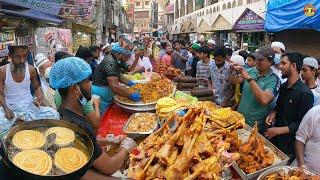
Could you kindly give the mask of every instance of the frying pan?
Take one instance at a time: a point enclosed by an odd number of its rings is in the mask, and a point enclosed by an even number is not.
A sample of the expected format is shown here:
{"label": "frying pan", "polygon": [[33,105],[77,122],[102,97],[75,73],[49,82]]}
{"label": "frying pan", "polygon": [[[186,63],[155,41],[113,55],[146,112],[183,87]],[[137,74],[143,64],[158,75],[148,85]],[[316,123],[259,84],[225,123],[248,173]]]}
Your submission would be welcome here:
{"label": "frying pan", "polygon": [[[6,166],[11,169],[12,173],[19,176],[24,178],[22,179],[77,179],[83,175],[83,172],[90,168],[90,160],[92,157],[94,148],[93,143],[88,133],[75,124],[62,120],[51,120],[47,119],[45,120],[37,120],[20,124],[13,127],[9,130],[7,135],[0,139],[1,146],[0,149],[0,153]],[[30,173],[21,169],[12,163],[8,156],[8,145],[13,136],[18,132],[22,130],[27,130],[42,127],[51,127],[53,126],[65,127],[72,130],[81,137],[80,139],[88,149],[89,160],[83,167],[78,170],[68,174],[60,175],[49,175],[43,176]]]}

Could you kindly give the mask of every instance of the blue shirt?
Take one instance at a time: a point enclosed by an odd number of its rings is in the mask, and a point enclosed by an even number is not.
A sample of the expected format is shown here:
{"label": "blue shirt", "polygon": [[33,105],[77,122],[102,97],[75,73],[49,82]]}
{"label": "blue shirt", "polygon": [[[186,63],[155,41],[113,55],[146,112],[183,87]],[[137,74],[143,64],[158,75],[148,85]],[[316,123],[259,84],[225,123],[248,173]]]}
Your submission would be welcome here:
{"label": "blue shirt", "polygon": [[[186,62],[181,59],[177,54],[173,54],[173,63],[174,67],[179,69],[181,70],[185,70],[186,68]],[[177,53],[184,57],[184,58],[188,59],[188,51],[184,49],[181,48]]]}

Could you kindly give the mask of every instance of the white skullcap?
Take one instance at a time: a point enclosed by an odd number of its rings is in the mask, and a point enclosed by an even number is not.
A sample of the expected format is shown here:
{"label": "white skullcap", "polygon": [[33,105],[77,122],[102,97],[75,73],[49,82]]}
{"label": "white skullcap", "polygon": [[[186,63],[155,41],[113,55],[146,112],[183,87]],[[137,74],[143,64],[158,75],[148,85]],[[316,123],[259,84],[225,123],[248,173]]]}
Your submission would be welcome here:
{"label": "white skullcap", "polygon": [[107,44],[103,46],[102,49],[109,48],[112,46],[108,43],[105,43]]}
{"label": "white skullcap", "polygon": [[156,43],[157,46],[160,46],[161,44],[158,40]]}
{"label": "white skullcap", "polygon": [[37,68],[39,68],[47,62],[49,62],[49,59],[47,57],[46,58],[44,54],[40,53],[38,53],[35,57],[35,64]]}
{"label": "white skullcap", "polygon": [[248,43],[243,43],[243,46],[248,46]]}
{"label": "white skullcap", "polygon": [[211,44],[216,45],[215,41],[211,39],[209,39],[208,42],[208,44]]}
{"label": "white skullcap", "polygon": [[244,66],[245,64],[244,58],[242,56],[238,55],[235,55],[231,56],[230,60],[234,63],[238,65]]}
{"label": "white skullcap", "polygon": [[284,52],[286,50],[284,44],[282,42],[274,41],[276,42],[272,42],[271,47],[272,48],[277,47],[283,50]]}
{"label": "white skullcap", "polygon": [[318,62],[315,58],[311,57],[307,57],[303,59],[303,65],[307,65],[316,69],[318,69]]}

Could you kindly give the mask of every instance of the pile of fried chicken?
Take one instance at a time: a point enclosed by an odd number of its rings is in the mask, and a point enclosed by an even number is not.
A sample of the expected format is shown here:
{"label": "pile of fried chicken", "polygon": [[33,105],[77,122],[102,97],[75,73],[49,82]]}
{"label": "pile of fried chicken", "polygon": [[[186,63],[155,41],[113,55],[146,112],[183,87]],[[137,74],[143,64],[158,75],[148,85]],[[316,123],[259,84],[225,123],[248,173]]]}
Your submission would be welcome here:
{"label": "pile of fried chicken", "polygon": [[240,147],[239,146],[239,151],[241,155],[239,161],[238,159],[237,163],[239,166],[246,174],[250,174],[267,167],[273,164],[274,160],[274,155],[269,150],[265,148],[264,142],[258,133],[258,131],[257,124],[256,123],[252,131],[247,142]]}
{"label": "pile of fried chicken", "polygon": [[[135,84],[135,85],[128,88],[129,93],[139,93],[141,97],[141,101],[144,103],[150,103],[155,102],[159,99],[164,97],[169,96],[173,93],[174,89],[174,86],[172,82],[168,79],[164,77],[160,78],[162,79],[157,80],[153,80],[146,83],[141,83]],[[134,102],[127,98],[118,96],[118,97],[121,101],[126,102],[134,103]]]}
{"label": "pile of fried chicken", "polygon": [[313,175],[309,175],[311,174],[305,172],[303,169],[299,168],[296,169],[292,170],[291,170],[286,173],[287,172],[282,171],[271,174],[264,178],[262,179],[265,180],[320,180],[320,176]]}
{"label": "pile of fried chicken", "polygon": [[[229,167],[232,163],[236,161],[240,158],[240,154],[237,152],[242,143],[238,138],[238,134],[236,129],[245,127],[245,121],[243,116],[237,112],[230,109],[216,109],[214,105],[206,106],[203,104],[197,107],[189,108],[186,114],[182,118],[173,113],[161,128],[149,136],[139,145],[138,150],[130,154],[130,163],[128,177],[132,179],[162,179],[175,180],[182,179],[186,180],[199,179],[220,179],[222,171]],[[178,125],[170,128],[169,125],[173,120]]]}

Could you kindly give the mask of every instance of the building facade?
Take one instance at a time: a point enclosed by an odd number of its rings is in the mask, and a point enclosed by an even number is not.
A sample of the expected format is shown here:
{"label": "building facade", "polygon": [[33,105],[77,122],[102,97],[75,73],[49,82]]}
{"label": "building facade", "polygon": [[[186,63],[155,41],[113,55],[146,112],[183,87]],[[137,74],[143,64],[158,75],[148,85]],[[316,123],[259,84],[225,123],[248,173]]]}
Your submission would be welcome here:
{"label": "building facade", "polygon": [[223,44],[227,42],[234,47],[240,47],[244,42],[248,43],[250,48],[253,49],[261,45],[260,43],[264,41],[265,35],[264,29],[260,27],[264,20],[266,5],[266,0],[174,0],[174,25],[171,26],[170,33],[174,34],[175,38],[184,39],[195,41],[201,39],[207,39],[211,38],[215,40],[217,44]]}

